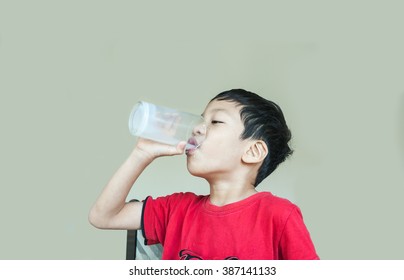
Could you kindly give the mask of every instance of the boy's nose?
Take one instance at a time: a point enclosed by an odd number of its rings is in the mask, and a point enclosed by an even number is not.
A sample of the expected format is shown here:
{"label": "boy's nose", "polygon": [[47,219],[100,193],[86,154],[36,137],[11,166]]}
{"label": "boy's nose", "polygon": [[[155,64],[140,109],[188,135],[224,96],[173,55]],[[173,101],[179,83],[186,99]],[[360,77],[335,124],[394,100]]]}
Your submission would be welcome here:
{"label": "boy's nose", "polygon": [[193,132],[194,135],[205,135],[206,133],[207,126],[206,126],[205,122],[203,122],[199,124],[194,127]]}

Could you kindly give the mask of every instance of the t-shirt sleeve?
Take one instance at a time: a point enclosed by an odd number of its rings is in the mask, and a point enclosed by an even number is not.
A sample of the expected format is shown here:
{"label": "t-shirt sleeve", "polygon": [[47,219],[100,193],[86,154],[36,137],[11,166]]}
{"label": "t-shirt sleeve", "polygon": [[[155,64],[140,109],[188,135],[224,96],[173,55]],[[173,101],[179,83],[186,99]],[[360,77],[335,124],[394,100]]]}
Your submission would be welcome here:
{"label": "t-shirt sleeve", "polygon": [[144,201],[142,215],[142,231],[145,242],[145,245],[150,245],[159,243],[164,246],[165,239],[168,226],[174,212],[177,219],[181,219],[183,213],[189,204],[194,199],[195,195],[191,193],[177,193],[166,196],[158,197],[157,198],[147,197]]}
{"label": "t-shirt sleeve", "polygon": [[145,241],[145,245],[151,245],[160,243],[164,245],[165,231],[167,221],[165,217],[167,217],[168,201],[167,197],[161,197],[154,199],[149,196],[144,200],[141,225],[142,227],[142,233]]}
{"label": "t-shirt sleeve", "polygon": [[281,259],[298,260],[308,260],[319,259],[309,233],[303,219],[300,209],[296,206],[294,207],[286,221],[282,235],[280,240],[279,249]]}

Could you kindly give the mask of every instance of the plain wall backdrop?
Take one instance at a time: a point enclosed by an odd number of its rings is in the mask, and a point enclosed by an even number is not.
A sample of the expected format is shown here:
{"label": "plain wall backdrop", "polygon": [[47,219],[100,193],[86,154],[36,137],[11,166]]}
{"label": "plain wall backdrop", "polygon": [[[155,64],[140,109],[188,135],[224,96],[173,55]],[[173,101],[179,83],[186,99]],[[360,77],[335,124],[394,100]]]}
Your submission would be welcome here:
{"label": "plain wall backdrop", "polygon": [[[88,223],[87,216],[90,208],[106,183],[134,147],[136,139],[129,134],[127,122],[132,107],[139,99],[199,114],[211,98],[221,91],[233,88],[246,88],[278,103],[283,110],[293,135],[292,146],[296,153],[258,187],[287,198],[299,205],[320,257],[324,259],[404,259],[404,226],[402,216],[404,212],[404,72],[403,1],[104,1],[87,0],[57,1],[0,1],[0,259],[125,259],[126,231],[98,231]],[[184,156],[157,159],[142,175],[127,199],[168,194],[179,190],[208,194],[208,183],[187,173]]]}

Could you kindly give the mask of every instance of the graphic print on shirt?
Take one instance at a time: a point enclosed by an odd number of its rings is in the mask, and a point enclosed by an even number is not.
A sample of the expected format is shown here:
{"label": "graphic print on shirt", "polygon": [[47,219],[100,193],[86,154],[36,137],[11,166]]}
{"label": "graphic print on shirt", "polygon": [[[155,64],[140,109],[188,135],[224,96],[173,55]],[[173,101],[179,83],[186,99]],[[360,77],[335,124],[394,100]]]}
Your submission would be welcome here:
{"label": "graphic print on shirt", "polygon": [[[195,253],[190,250],[186,249],[184,249],[179,252],[180,261],[181,260],[203,260],[203,258],[199,256]],[[228,257],[227,257],[223,260],[238,260],[238,258],[234,256],[230,256]]]}

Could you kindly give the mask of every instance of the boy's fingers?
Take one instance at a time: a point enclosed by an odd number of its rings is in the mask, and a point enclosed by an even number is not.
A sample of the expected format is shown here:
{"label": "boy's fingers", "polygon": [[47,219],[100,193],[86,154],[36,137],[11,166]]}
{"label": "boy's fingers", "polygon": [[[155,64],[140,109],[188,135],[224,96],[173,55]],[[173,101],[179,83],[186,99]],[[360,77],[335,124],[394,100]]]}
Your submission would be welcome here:
{"label": "boy's fingers", "polygon": [[155,155],[152,157],[166,156],[175,155],[179,155],[184,153],[187,142],[183,141],[177,144],[176,146],[164,144],[149,140],[140,138],[138,143],[138,147],[140,145],[141,149],[148,152],[151,155]]}
{"label": "boy's fingers", "polygon": [[187,142],[183,141],[179,143],[178,142],[177,148],[176,146],[178,152],[181,153],[183,153],[185,150],[186,144],[187,146]]}

